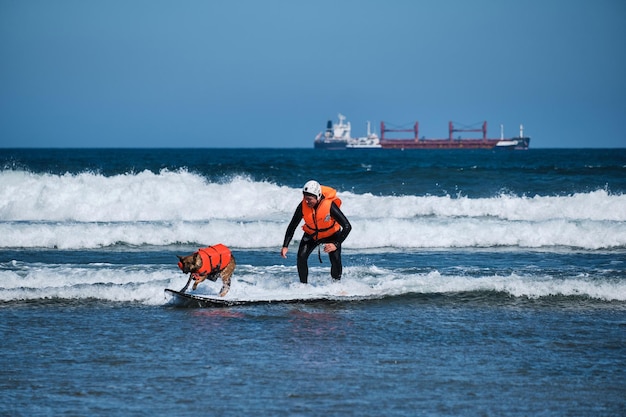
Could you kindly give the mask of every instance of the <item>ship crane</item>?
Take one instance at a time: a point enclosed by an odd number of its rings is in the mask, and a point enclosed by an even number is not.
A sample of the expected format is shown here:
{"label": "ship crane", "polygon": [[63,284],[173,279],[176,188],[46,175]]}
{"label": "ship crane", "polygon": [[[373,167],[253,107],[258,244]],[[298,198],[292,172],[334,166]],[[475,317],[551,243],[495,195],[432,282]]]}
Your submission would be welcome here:
{"label": "ship crane", "polygon": [[412,132],[414,136],[413,137],[413,138],[416,143],[419,139],[418,140],[419,123],[416,121],[412,129],[397,129],[387,128],[384,121],[381,121],[380,125],[381,137],[380,136],[381,141],[386,139],[385,138],[385,132]]}
{"label": "ship crane", "polygon": [[487,140],[487,123],[488,122],[484,121],[481,128],[455,128],[453,123],[451,120],[449,123],[449,140],[453,140],[454,131],[455,132],[482,132],[483,136],[482,140]]}

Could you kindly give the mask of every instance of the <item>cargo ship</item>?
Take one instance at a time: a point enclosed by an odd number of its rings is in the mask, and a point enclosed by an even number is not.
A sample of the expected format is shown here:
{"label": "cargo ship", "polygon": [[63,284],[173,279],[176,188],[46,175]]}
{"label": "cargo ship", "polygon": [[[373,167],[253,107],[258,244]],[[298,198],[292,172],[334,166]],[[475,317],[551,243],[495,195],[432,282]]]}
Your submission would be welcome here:
{"label": "cargo ship", "polygon": [[[525,150],[529,148],[530,138],[524,135],[522,125],[520,125],[520,132],[518,137],[510,138],[504,138],[503,129],[502,124],[500,138],[487,138],[487,123],[485,120],[480,128],[463,128],[455,127],[453,122],[449,122],[449,134],[447,139],[435,139],[419,138],[419,123],[416,121],[411,129],[392,129],[386,127],[385,122],[381,122],[380,129],[381,133],[380,140],[381,147],[384,149],[498,149]],[[482,138],[466,139],[460,137],[454,138],[454,134],[458,132],[477,132],[482,133]],[[385,135],[389,132],[404,132],[412,133],[412,138],[408,139],[394,139]]]}
{"label": "cargo ship", "polygon": [[[486,121],[478,128],[463,128],[455,126],[453,122],[449,122],[448,128],[449,132],[448,138],[437,139],[419,138],[419,123],[415,122],[412,128],[406,129],[398,129],[388,128],[384,121],[380,123],[381,137],[370,131],[370,125],[368,121],[367,136],[354,138],[351,137],[351,125],[343,114],[338,114],[338,124],[329,120],[325,131],[319,133],[314,140],[314,148],[319,149],[337,150],[352,149],[489,149],[516,150],[525,150],[529,148],[530,137],[524,135],[522,124],[518,137],[505,138],[503,125],[501,125],[500,138],[488,138]],[[482,133],[482,138],[462,138],[454,135],[460,132]],[[392,138],[385,134],[390,132],[397,133],[411,134],[411,138]]]}
{"label": "cargo ship", "polygon": [[359,137],[355,138],[349,140],[346,149],[380,149],[381,147],[380,140],[377,134],[371,131],[371,125],[369,121],[367,123],[367,135],[363,137]]}
{"label": "cargo ship", "polygon": [[316,149],[339,150],[345,150],[348,142],[351,138],[351,126],[350,122],[345,123],[346,118],[343,114],[338,114],[339,123],[334,124],[330,119],[327,123],[326,131],[318,133],[314,141],[314,148]]}
{"label": "cargo ship", "polygon": [[327,127],[325,131],[318,134],[314,141],[314,148],[319,149],[335,150],[352,149],[377,149],[381,148],[380,142],[377,134],[372,132],[370,128],[370,121],[367,122],[367,136],[355,138],[351,137],[351,126],[350,122],[346,122],[346,118],[343,114],[338,114],[339,123],[333,123],[330,119],[327,123]]}

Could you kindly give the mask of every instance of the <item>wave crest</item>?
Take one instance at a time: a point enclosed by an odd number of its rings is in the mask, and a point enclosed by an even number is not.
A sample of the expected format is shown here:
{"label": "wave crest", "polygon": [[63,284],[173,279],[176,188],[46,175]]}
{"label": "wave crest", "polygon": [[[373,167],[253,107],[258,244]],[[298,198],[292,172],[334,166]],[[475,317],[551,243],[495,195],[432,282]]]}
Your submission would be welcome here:
{"label": "wave crest", "polygon": [[[285,229],[301,196],[300,190],[239,176],[212,183],[200,175],[182,169],[175,171],[163,170],[158,173],[144,171],[107,177],[96,173],[53,175],[10,170],[0,171],[0,247],[94,248],[119,244],[138,245],[167,245],[179,243],[208,243],[220,241],[235,247],[250,248],[276,247],[281,244]],[[426,248],[514,246],[531,248],[557,246],[588,249],[618,248],[626,247],[626,195],[611,195],[606,189],[566,196],[548,196],[520,197],[502,194],[489,198],[418,196],[379,196],[341,192],[342,209],[353,225],[353,231],[345,245],[352,248]]]}

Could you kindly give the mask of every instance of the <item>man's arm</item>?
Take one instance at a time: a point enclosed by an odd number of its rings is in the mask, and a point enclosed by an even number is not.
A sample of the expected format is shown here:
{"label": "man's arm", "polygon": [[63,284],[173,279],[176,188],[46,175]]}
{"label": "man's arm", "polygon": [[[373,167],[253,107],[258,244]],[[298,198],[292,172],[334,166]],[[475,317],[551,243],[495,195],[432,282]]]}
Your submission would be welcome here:
{"label": "man's arm", "polygon": [[288,226],[285,235],[283,244],[282,248],[287,248],[294,234],[296,229],[303,217],[302,210],[302,203],[298,204],[298,205]]}
{"label": "man's arm", "polygon": [[351,231],[352,228],[350,223],[338,206],[333,202],[331,206],[330,213],[332,218],[336,220],[342,228],[338,235],[337,244],[341,244],[347,237]]}

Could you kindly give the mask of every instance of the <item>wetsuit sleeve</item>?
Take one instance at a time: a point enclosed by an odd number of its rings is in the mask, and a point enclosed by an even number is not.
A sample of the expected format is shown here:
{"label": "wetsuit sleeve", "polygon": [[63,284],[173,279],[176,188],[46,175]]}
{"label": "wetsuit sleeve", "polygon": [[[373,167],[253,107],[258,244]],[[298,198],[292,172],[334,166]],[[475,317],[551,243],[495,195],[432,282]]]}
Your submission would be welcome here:
{"label": "wetsuit sleeve", "polygon": [[338,234],[338,238],[336,243],[341,244],[347,237],[351,231],[351,224],[337,205],[333,202],[331,206],[330,213],[331,217],[337,221],[340,225],[342,229]]}
{"label": "wetsuit sleeve", "polygon": [[281,247],[288,247],[289,244],[293,236],[298,225],[303,218],[302,207],[302,202],[297,207],[291,220],[286,231],[284,239],[283,246]]}

